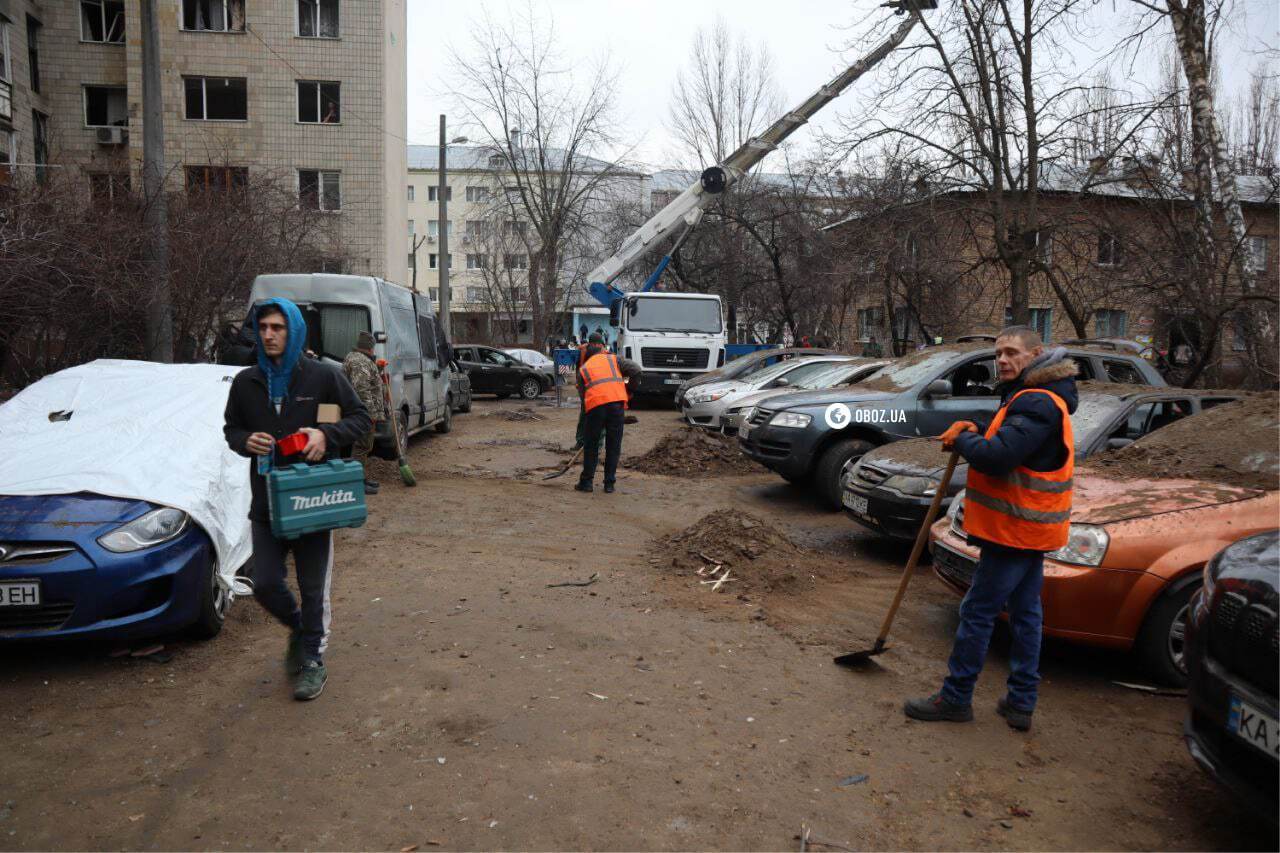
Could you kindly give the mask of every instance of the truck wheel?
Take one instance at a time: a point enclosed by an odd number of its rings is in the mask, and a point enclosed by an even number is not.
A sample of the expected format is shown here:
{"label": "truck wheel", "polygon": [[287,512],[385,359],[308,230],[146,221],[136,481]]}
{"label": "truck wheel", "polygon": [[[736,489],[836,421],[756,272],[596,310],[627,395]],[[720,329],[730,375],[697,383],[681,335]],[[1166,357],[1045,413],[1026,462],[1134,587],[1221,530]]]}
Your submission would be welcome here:
{"label": "truck wheel", "polygon": [[871,443],[858,439],[846,439],[837,442],[824,452],[815,466],[813,481],[814,488],[822,504],[831,510],[840,510],[842,506],[842,485],[841,480],[845,464],[851,459],[859,458],[874,447]]}
{"label": "truck wheel", "polygon": [[449,395],[443,418],[435,424],[435,431],[440,434],[446,434],[450,432],[452,428],[452,422],[453,404],[452,395]]}
{"label": "truck wheel", "polygon": [[1188,682],[1185,657],[1187,624],[1190,617],[1190,598],[1201,585],[1197,581],[1182,588],[1164,594],[1153,603],[1147,615],[1135,646],[1139,661],[1145,673],[1158,683],[1174,687],[1183,687]]}
{"label": "truck wheel", "polygon": [[535,378],[530,377],[523,380],[519,386],[520,398],[527,400],[535,399],[541,395],[542,391],[542,384]]}
{"label": "truck wheel", "polygon": [[214,638],[222,629],[232,598],[231,593],[219,582],[217,574],[217,561],[211,546],[204,577],[201,582],[201,593],[199,609],[196,621],[188,629],[188,635],[197,640],[208,640]]}

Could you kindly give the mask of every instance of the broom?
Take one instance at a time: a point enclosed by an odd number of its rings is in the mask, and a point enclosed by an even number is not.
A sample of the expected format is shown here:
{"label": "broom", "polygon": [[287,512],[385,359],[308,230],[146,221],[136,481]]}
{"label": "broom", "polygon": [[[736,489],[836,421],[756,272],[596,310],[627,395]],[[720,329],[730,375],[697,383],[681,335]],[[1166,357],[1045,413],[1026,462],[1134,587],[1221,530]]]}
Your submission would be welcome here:
{"label": "broom", "polygon": [[377,363],[379,368],[383,387],[384,402],[389,419],[391,423],[392,435],[396,450],[398,467],[401,478],[405,485],[411,487],[416,485],[416,478],[408,463],[403,450],[407,442],[402,442],[400,431],[399,419],[395,414],[391,399],[390,388],[390,380],[386,359],[378,359]]}

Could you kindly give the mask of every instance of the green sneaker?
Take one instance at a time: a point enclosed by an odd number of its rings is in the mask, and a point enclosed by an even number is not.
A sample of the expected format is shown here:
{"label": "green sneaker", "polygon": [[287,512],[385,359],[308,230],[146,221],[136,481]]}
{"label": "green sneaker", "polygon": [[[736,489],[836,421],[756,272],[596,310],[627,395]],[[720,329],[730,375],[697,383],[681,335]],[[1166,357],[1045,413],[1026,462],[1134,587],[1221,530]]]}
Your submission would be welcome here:
{"label": "green sneaker", "polygon": [[301,633],[295,630],[290,633],[286,649],[285,664],[286,673],[291,676],[296,676],[303,667],[303,657]]}
{"label": "green sneaker", "polygon": [[321,693],[327,681],[327,674],[324,665],[316,661],[307,661],[303,666],[295,682],[293,695],[296,700],[305,701],[317,698]]}

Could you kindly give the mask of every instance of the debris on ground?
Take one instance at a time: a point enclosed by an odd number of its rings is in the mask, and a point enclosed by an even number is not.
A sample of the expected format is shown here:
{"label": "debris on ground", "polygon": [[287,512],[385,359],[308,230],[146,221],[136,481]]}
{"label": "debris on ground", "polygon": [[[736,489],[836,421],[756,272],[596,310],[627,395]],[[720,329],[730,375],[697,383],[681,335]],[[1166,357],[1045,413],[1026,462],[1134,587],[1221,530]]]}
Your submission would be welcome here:
{"label": "debris on ground", "polygon": [[1257,489],[1280,490],[1280,396],[1275,391],[1248,395],[1243,399],[1221,405],[1161,428],[1126,447],[1090,456],[1079,473],[1090,472],[1114,479],[1189,479]]}
{"label": "debris on ground", "polygon": [[796,544],[781,531],[756,516],[736,510],[719,510],[706,516],[692,526],[656,542],[650,562],[658,566],[665,562],[680,573],[707,579],[699,582],[720,589],[715,585],[730,581],[735,583],[734,592],[759,591],[770,592],[790,586],[819,571],[819,566],[824,562]]}
{"label": "debris on ground", "polygon": [[514,422],[519,421],[540,421],[545,420],[545,417],[534,412],[531,408],[526,407],[502,413],[502,416],[505,420]]}
{"label": "debris on ground", "polygon": [[599,578],[599,572],[592,574],[589,578],[584,581],[567,581],[563,582],[546,584],[546,588],[573,587],[584,587],[589,586],[597,582]]}
{"label": "debris on ground", "polygon": [[870,777],[866,774],[856,774],[842,779],[837,783],[838,787],[847,787],[866,782]]}
{"label": "debris on ground", "polygon": [[742,453],[734,439],[700,429],[685,426],[677,433],[664,437],[647,453],[625,462],[626,467],[644,473],[683,477],[701,477],[709,475],[739,475],[763,473],[765,469]]}

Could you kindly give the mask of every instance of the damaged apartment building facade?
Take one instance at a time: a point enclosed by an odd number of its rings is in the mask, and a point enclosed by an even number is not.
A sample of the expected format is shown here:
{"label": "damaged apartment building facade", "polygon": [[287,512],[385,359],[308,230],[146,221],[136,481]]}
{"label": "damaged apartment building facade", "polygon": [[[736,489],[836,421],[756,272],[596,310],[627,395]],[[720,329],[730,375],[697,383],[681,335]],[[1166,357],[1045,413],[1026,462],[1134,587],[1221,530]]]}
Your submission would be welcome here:
{"label": "damaged apartment building facade", "polygon": [[[404,0],[164,0],[157,5],[167,187],[170,192],[215,191],[270,183],[297,195],[299,205],[334,215],[329,232],[342,250],[333,270],[406,282],[405,194],[406,70]],[[140,0],[0,0],[0,156],[9,166],[3,176],[82,181],[85,201],[140,189],[143,150],[142,43]]]}

